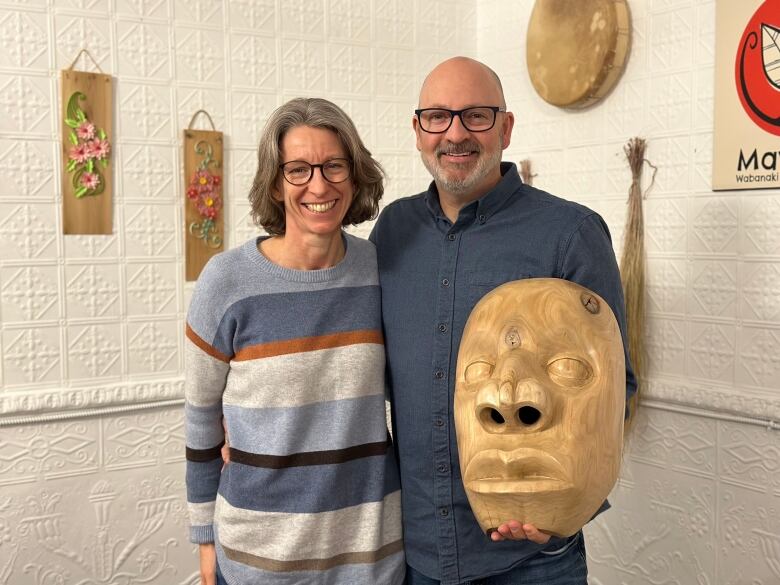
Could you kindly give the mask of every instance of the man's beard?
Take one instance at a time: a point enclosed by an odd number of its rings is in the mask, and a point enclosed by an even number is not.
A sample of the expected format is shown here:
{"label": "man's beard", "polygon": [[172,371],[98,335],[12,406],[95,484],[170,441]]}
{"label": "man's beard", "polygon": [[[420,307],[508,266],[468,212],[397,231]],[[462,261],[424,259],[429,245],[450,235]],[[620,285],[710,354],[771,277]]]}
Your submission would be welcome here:
{"label": "man's beard", "polygon": [[433,156],[430,160],[421,152],[421,158],[424,165],[431,175],[439,188],[456,195],[466,195],[486,177],[490,174],[494,168],[500,165],[503,148],[503,140],[499,135],[499,148],[493,153],[478,157],[476,164],[469,174],[461,179],[447,176],[448,170],[439,163],[440,155],[446,153],[454,154],[474,151],[481,155],[483,151],[478,143],[468,140],[458,144],[447,143],[439,145],[434,152]]}

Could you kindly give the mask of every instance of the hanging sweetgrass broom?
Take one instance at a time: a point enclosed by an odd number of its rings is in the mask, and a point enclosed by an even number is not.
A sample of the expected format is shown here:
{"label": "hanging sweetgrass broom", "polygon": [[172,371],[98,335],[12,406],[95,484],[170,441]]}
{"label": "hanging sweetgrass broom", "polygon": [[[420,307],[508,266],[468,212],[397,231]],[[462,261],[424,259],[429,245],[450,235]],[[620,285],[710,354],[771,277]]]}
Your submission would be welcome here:
{"label": "hanging sweetgrass broom", "polygon": [[653,178],[654,183],[656,168],[645,159],[646,140],[639,138],[632,138],[624,148],[632,174],[632,182],[629,190],[627,219],[625,228],[623,250],[620,263],[620,270],[626,308],[629,355],[637,381],[637,392],[629,405],[630,413],[627,428],[630,429],[638,406],[640,391],[644,383],[645,365],[645,292],[646,257],[644,239],[643,196],[641,189],[641,179],[644,162],[654,169]]}
{"label": "hanging sweetgrass broom", "polygon": [[530,159],[525,159],[519,162],[520,167],[519,170],[520,176],[523,182],[531,187],[533,184],[533,179],[536,175],[532,171],[532,164]]}

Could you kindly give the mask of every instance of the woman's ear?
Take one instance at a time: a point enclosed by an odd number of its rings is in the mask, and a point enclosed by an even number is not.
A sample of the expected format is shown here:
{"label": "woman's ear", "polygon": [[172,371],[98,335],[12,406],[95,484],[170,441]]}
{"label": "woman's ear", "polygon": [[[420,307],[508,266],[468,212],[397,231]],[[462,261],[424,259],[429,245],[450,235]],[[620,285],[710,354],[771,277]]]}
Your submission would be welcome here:
{"label": "woman's ear", "polygon": [[283,202],[284,198],[281,188],[281,179],[277,176],[271,188],[271,195],[274,200],[278,202]]}

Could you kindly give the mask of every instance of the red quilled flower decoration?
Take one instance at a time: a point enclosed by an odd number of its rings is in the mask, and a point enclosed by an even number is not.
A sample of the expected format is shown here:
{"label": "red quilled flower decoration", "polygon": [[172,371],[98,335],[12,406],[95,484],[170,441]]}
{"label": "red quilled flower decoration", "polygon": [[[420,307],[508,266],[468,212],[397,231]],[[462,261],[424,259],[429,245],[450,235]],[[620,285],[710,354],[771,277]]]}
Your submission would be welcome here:
{"label": "red quilled flower decoration", "polygon": [[191,178],[186,193],[187,197],[194,202],[196,208],[203,221],[191,223],[189,227],[190,233],[203,240],[206,245],[213,248],[218,248],[222,243],[222,238],[216,231],[216,220],[219,212],[222,207],[222,199],[220,189],[221,177],[211,173],[208,166],[218,164],[212,157],[212,147],[203,140],[196,144],[195,151],[205,156]]}

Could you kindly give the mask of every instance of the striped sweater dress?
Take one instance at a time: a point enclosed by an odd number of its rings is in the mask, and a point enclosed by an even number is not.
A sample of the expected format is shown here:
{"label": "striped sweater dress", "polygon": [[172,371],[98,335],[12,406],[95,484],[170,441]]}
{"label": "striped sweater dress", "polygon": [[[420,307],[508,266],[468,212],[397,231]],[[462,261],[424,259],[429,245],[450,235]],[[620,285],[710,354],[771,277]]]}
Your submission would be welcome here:
{"label": "striped sweater dress", "polygon": [[[405,571],[401,524],[400,482],[385,420],[384,350],[375,248],[371,243],[344,233],[346,253],[343,260],[332,268],[309,271],[289,270],[269,262],[259,251],[257,239],[214,257],[204,269],[196,285],[187,318],[185,411],[187,456],[186,481],[192,543],[215,542],[219,567],[230,585],[400,585]],[[222,470],[223,416],[230,440],[231,462]]]}

